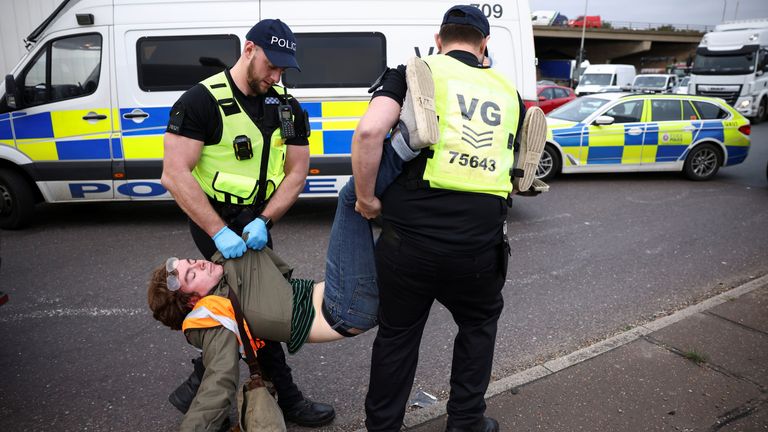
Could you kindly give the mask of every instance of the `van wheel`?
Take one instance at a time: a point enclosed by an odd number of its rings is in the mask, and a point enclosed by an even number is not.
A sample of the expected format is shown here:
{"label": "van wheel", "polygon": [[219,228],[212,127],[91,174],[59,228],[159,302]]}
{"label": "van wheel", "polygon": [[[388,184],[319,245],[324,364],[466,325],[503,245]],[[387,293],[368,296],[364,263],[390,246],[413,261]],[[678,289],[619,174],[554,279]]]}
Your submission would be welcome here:
{"label": "van wheel", "polygon": [[34,211],[35,198],[34,193],[30,185],[21,175],[14,171],[0,168],[0,228],[5,229],[19,229],[31,222],[31,218]]}
{"label": "van wheel", "polygon": [[560,172],[561,166],[561,158],[554,146],[547,144],[543,151],[537,168],[536,177],[542,181],[546,181],[552,178]]}
{"label": "van wheel", "polygon": [[683,172],[690,179],[696,181],[701,181],[708,180],[714,176],[719,170],[721,157],[718,149],[713,144],[705,143],[697,146],[689,153],[685,161]]}

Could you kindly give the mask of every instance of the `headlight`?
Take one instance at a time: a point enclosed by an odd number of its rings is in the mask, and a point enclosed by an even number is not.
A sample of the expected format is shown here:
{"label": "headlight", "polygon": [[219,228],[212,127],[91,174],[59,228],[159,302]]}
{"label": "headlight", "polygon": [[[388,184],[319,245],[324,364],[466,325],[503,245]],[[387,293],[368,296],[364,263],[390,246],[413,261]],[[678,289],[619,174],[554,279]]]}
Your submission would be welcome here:
{"label": "headlight", "polygon": [[747,99],[746,99],[739,103],[738,108],[740,108],[745,109],[749,107],[751,103],[751,100]]}

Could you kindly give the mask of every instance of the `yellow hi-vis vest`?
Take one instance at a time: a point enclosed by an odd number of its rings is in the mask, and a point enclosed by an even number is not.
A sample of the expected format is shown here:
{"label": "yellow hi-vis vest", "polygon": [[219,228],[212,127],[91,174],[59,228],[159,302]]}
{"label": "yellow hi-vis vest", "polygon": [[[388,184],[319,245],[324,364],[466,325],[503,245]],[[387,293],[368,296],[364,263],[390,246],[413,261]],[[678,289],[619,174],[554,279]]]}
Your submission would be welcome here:
{"label": "yellow hi-vis vest", "polygon": [[[233,307],[229,299],[215,295],[208,295],[198,300],[193,309],[185,318],[182,325],[182,332],[192,329],[202,329],[222,326],[231,331],[235,334],[238,340],[240,348],[240,352],[243,353],[243,347]],[[253,338],[247,324],[244,323],[246,332],[250,340],[251,345],[255,351],[264,346],[264,342],[259,339]]]}
{"label": "yellow hi-vis vest", "polygon": [[427,161],[423,177],[430,187],[460,191],[490,194],[506,198],[512,190],[511,173],[514,162],[513,145],[519,122],[520,110],[516,88],[504,77],[494,70],[472,67],[445,55],[435,55],[424,58],[430,67],[435,85],[435,106],[439,121],[440,140],[429,148],[435,152]]}
{"label": "yellow hi-vis vest", "polygon": [[[284,177],[285,146],[280,134],[279,126],[273,131],[262,131],[246,112],[234,96],[225,72],[221,72],[201,82],[216,101],[221,115],[222,123],[222,136],[218,143],[205,145],[198,162],[192,173],[204,192],[210,197],[219,202],[244,205],[257,204],[269,198],[282,181]],[[253,156],[249,159],[237,160],[233,144],[235,138],[242,135],[246,136],[250,139]],[[276,103],[272,105],[265,104],[265,110],[273,106],[277,110],[277,99],[273,98]],[[263,191],[258,191],[261,180]],[[271,136],[267,139],[266,134],[271,132]],[[269,147],[263,147],[266,140]]]}

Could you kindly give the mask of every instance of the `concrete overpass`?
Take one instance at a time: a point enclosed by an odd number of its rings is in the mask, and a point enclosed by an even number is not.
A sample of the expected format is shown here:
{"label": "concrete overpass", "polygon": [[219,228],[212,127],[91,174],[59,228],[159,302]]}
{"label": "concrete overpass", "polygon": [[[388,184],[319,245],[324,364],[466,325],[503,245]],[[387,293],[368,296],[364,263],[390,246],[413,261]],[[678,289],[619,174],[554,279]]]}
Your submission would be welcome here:
{"label": "concrete overpass", "polygon": [[[640,71],[645,68],[663,68],[671,63],[684,62],[694,57],[696,49],[704,33],[696,31],[630,30],[631,29],[587,28],[585,35],[585,58],[593,64],[609,63],[632,64]],[[546,26],[534,26],[533,30],[536,54],[539,59],[577,59],[582,33],[582,28]]]}

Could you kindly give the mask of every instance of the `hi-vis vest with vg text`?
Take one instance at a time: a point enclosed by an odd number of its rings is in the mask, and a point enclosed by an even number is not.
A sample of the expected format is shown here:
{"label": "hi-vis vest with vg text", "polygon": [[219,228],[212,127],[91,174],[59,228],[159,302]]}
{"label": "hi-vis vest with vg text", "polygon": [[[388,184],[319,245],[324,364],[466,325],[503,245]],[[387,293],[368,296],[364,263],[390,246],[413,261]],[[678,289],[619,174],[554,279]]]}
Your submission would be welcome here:
{"label": "hi-vis vest with vg text", "polygon": [[423,176],[431,188],[490,194],[506,198],[512,190],[510,171],[514,162],[513,145],[519,122],[520,108],[516,89],[509,81],[494,70],[472,67],[445,55],[435,55],[424,58],[430,67],[435,85],[435,106],[439,121],[440,140],[430,148],[435,152],[427,161]]}
{"label": "hi-vis vest with vg text", "polygon": [[[243,347],[233,307],[230,300],[226,298],[214,295],[209,295],[198,300],[193,309],[186,317],[182,325],[182,332],[192,329],[210,328],[222,326],[231,331],[235,334],[238,340],[241,354],[243,351]],[[253,338],[246,323],[245,325],[246,333],[250,339],[251,345],[255,351],[264,346],[264,342],[259,339]]]}
{"label": "hi-vis vest with vg text", "polygon": [[[280,134],[279,128],[273,131],[267,145],[269,145],[268,159],[263,164],[265,136],[235,98],[225,72],[221,72],[201,82],[217,102],[222,120],[222,136],[218,143],[204,146],[199,160],[192,173],[204,192],[217,201],[226,203],[247,205],[257,203],[257,197],[261,200],[267,200],[283,180],[284,176],[285,146]],[[236,158],[233,142],[239,135],[245,135],[250,139],[252,150],[252,158],[239,160]],[[258,194],[260,176],[263,180],[265,190]],[[266,169],[266,175],[261,171]]]}

